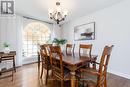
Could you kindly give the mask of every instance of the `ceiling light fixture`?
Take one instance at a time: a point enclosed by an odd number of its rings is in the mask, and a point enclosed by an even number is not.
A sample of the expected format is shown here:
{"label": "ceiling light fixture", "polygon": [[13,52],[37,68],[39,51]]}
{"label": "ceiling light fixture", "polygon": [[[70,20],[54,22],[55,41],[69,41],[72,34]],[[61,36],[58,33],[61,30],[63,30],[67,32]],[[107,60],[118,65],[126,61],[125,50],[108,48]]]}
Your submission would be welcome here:
{"label": "ceiling light fixture", "polygon": [[57,6],[55,10],[51,9],[49,11],[49,15],[50,19],[52,19],[57,22],[58,25],[60,23],[58,22],[64,21],[66,17],[68,12],[67,11],[62,9],[60,5],[60,2],[56,2],[56,6]]}

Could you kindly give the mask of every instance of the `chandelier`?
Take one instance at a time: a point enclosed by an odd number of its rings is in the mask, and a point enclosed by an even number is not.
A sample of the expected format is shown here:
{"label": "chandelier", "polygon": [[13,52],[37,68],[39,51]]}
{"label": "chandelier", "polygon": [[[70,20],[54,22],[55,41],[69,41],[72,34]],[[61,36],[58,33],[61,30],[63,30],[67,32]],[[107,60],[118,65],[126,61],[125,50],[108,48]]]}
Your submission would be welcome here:
{"label": "chandelier", "polygon": [[57,22],[58,25],[60,23],[58,22],[64,21],[66,17],[68,12],[67,11],[62,9],[60,5],[60,2],[56,2],[56,6],[57,6],[55,10],[51,9],[49,11],[49,15],[50,19],[51,19]]}

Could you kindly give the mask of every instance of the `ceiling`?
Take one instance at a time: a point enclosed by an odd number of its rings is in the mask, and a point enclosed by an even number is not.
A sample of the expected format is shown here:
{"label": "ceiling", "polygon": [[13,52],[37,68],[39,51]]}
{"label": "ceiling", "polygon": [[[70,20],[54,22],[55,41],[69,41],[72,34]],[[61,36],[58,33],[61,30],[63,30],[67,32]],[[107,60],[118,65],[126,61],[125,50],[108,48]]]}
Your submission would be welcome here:
{"label": "ceiling", "polygon": [[60,1],[61,2],[61,6],[66,9],[68,10],[68,15],[65,21],[66,22],[74,19],[78,17],[84,16],[93,12],[107,7],[117,3],[121,1],[124,1],[122,0],[15,0],[15,7],[16,13],[22,15],[30,17],[33,17],[44,21],[53,22],[53,21],[49,19],[48,14],[48,9],[51,8],[55,8],[55,3],[56,1]]}

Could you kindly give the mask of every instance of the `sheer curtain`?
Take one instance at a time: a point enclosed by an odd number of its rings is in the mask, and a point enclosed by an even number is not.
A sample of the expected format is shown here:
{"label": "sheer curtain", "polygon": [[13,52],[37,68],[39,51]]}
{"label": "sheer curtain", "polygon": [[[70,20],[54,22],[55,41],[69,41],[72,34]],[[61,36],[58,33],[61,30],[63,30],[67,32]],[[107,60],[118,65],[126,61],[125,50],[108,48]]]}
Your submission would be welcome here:
{"label": "sheer curtain", "polygon": [[16,65],[21,66],[22,66],[23,62],[22,61],[23,56],[22,58],[22,37],[23,23],[23,17],[19,16],[17,16],[16,25],[17,23],[16,28],[17,35],[16,33],[17,37],[16,38],[17,42],[16,40],[17,45],[16,43],[17,49],[16,47],[17,54]]}

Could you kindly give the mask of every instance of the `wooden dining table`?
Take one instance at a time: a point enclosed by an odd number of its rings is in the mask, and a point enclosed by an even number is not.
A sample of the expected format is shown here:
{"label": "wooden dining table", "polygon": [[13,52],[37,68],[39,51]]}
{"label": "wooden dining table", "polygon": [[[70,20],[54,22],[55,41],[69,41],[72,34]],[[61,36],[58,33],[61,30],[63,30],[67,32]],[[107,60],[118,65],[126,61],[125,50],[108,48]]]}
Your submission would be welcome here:
{"label": "wooden dining table", "polygon": [[[79,68],[84,66],[89,62],[93,61],[97,59],[97,55],[87,55],[79,56],[79,53],[75,53],[71,55],[67,55],[67,54],[63,52],[62,60],[64,65],[70,70],[71,78],[71,87],[75,87],[76,85],[75,86],[76,76],[76,70],[80,69]],[[59,57],[56,57],[56,59],[60,60]],[[95,65],[94,67],[96,67]]]}

